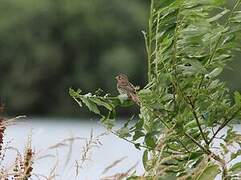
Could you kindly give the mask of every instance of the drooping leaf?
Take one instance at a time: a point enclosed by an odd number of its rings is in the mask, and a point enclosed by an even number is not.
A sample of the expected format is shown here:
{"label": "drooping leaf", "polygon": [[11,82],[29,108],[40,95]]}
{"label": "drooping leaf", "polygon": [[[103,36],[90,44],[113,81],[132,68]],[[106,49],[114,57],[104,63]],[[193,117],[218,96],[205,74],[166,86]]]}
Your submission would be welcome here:
{"label": "drooping leaf", "polygon": [[113,118],[108,117],[110,116],[105,117],[107,116],[102,116],[102,118],[100,120],[101,123],[107,127],[107,129],[112,129],[113,125],[114,127],[115,119]]}
{"label": "drooping leaf", "polygon": [[80,98],[79,92],[80,94],[81,92],[81,91],[79,88],[76,92],[71,88],[69,88],[69,95],[77,102],[80,107],[82,107],[82,103],[81,102],[78,98]]}
{"label": "drooping leaf", "polygon": [[145,135],[145,139],[144,140],[147,146],[151,148],[154,148],[156,146],[154,138],[152,134],[153,133],[148,133]]}
{"label": "drooping leaf", "polygon": [[145,150],[142,157],[142,162],[145,169],[148,170],[147,166],[148,156],[148,150]]}
{"label": "drooping leaf", "polygon": [[194,180],[210,180],[208,179],[212,180],[215,179],[215,178],[220,172],[219,166],[214,164],[211,164],[209,165],[205,168],[203,172],[201,172],[201,174]]}
{"label": "drooping leaf", "polygon": [[231,156],[231,160],[232,160],[238,157],[239,156],[241,156],[241,149],[240,149],[237,151],[232,153]]}
{"label": "drooping leaf", "polygon": [[230,21],[234,23],[240,23],[241,21],[241,11],[237,11],[233,14],[235,14],[231,19],[230,17]]}
{"label": "drooping leaf", "polygon": [[216,21],[222,17],[223,16],[231,10],[228,9],[224,9],[223,11],[210,18],[206,21],[211,22],[212,22]]}
{"label": "drooping leaf", "polygon": [[103,100],[96,98],[91,98],[91,101],[98,105],[99,106],[103,106],[107,109],[111,111],[112,111],[113,107],[113,105],[111,103],[103,101]]}
{"label": "drooping leaf", "polygon": [[232,174],[236,174],[241,172],[241,162],[237,162],[239,163],[234,164],[229,170]]}
{"label": "drooping leaf", "polygon": [[120,137],[124,137],[124,138],[132,136],[130,134],[129,128],[127,127],[122,127],[122,128],[117,131],[117,132]]}
{"label": "drooping leaf", "polygon": [[218,76],[220,74],[222,74],[220,73],[224,70],[222,69],[224,68],[218,67],[216,68],[208,74],[205,76],[208,78],[214,78]]}
{"label": "drooping leaf", "polygon": [[144,121],[143,117],[142,119],[141,117],[135,125],[135,129],[137,130],[141,130],[143,127]]}
{"label": "drooping leaf", "polygon": [[97,106],[97,105],[87,98],[81,98],[82,102],[87,106],[89,110],[97,114],[100,114],[100,112]]}
{"label": "drooping leaf", "polygon": [[240,107],[241,107],[241,94],[237,91],[235,91],[234,94],[234,99],[236,104]]}
{"label": "drooping leaf", "polygon": [[136,143],[134,144],[135,148],[138,148],[136,149],[141,150],[140,147],[140,143]]}
{"label": "drooping leaf", "polygon": [[135,141],[139,139],[140,138],[145,136],[145,133],[140,130],[136,130],[133,132],[135,132],[133,136],[133,141]]}

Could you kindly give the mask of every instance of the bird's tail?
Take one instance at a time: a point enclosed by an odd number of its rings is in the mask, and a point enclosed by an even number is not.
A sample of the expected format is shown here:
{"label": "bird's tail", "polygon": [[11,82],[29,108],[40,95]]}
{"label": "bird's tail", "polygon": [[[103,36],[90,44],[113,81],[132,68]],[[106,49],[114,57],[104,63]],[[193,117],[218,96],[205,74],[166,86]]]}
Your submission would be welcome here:
{"label": "bird's tail", "polygon": [[133,102],[135,102],[139,107],[140,105],[140,100],[138,96],[136,94],[132,93],[131,92],[130,96]]}

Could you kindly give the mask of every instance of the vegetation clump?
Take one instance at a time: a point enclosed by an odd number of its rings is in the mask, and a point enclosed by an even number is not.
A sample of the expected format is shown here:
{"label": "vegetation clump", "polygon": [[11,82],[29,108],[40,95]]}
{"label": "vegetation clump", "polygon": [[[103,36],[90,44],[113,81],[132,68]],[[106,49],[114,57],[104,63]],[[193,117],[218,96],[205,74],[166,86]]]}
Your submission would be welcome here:
{"label": "vegetation clump", "polygon": [[[241,135],[236,132],[230,122],[234,119],[241,119],[241,96],[239,92],[231,92],[221,80],[219,76],[228,62],[233,58],[233,50],[239,49],[237,44],[240,40],[240,24],[241,14],[239,10],[241,0],[237,0],[231,9],[225,9],[223,0],[177,0],[165,1],[152,0],[148,28],[144,33],[147,55],[148,81],[145,87],[138,91],[138,96],[140,100],[140,113],[137,121],[134,125],[129,123],[132,118],[125,123],[122,128],[117,131],[113,130],[114,122],[117,117],[116,110],[122,107],[129,107],[135,104],[125,96],[121,95],[114,97],[107,94],[103,95],[96,93],[81,94],[81,90],[70,89],[69,93],[80,105],[85,104],[90,110],[101,117],[101,121],[109,129],[120,137],[135,145],[139,149],[144,149],[143,156],[143,164],[145,168],[145,172],[142,178],[151,179],[215,179],[219,174],[224,179],[239,179],[241,174],[241,163],[234,162],[241,153]],[[138,179],[138,176],[131,176],[130,179]],[[235,150],[230,149],[234,146]]]}

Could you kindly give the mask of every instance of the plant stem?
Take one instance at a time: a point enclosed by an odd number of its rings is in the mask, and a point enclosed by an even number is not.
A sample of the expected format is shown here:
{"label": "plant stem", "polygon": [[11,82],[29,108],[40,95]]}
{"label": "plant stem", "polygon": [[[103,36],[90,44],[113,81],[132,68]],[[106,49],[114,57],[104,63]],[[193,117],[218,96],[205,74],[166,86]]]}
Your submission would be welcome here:
{"label": "plant stem", "polygon": [[210,144],[219,132],[232,120],[233,120],[233,119],[237,114],[238,113],[239,113],[241,109],[240,108],[236,111],[235,111],[231,117],[227,119],[227,117],[224,121],[213,135],[210,139],[208,143],[209,144]]}
{"label": "plant stem", "polygon": [[[204,147],[189,134],[185,132],[184,131],[184,135],[187,137],[195,144],[201,149],[208,155],[210,155],[212,152],[208,149],[207,149]],[[171,128],[167,123],[162,120],[160,116],[156,113],[152,109],[148,108],[152,113],[155,113],[153,114],[159,118],[157,119],[161,119],[160,120],[166,128],[171,129]],[[187,147],[183,144],[179,138],[177,138],[177,139],[182,146],[183,146],[186,151],[187,149],[187,152],[190,152]]]}
{"label": "plant stem", "polygon": [[148,40],[147,47],[148,63],[148,82],[152,81],[151,80],[151,65],[152,61],[151,63],[152,55],[152,36],[153,16],[154,4],[154,0],[151,0],[150,13],[149,18],[150,16],[149,20],[148,33],[147,42]]}
{"label": "plant stem", "polygon": [[[154,111],[152,111],[154,110],[150,108],[146,106],[145,106],[148,110],[152,112],[162,123],[166,128],[170,130],[172,128],[164,121],[163,121],[159,114]],[[190,153],[190,152],[186,146],[184,144],[178,137],[177,140],[181,145],[181,147],[182,145],[184,149],[189,153]]]}
{"label": "plant stem", "polygon": [[185,132],[184,131],[184,135],[187,137],[195,144],[201,149],[203,150],[205,154],[210,155],[212,152],[208,149],[207,149],[204,147],[197,141],[189,134]]}
{"label": "plant stem", "polygon": [[202,137],[206,144],[208,145],[208,141],[206,137],[205,136],[200,123],[199,120],[197,113],[195,109],[195,106],[191,99],[187,96],[187,97],[189,101],[189,103],[191,107],[192,114],[193,114],[197,124]]}
{"label": "plant stem", "polygon": [[[134,145],[138,144],[124,137],[119,136],[118,133],[114,132],[113,130],[109,130],[111,133],[120,138]],[[143,147],[143,148],[151,150],[155,150],[156,149],[143,145],[139,144],[139,147]]]}
{"label": "plant stem", "polygon": [[[160,118],[160,120],[164,125],[166,128],[171,129],[171,128],[167,123],[163,121],[159,115],[160,114],[158,114],[153,111],[152,111],[155,115],[156,116],[157,116],[159,120]],[[188,149],[181,140],[177,137],[177,140],[189,154],[190,151]],[[197,141],[197,143],[198,143],[198,142]]]}
{"label": "plant stem", "polygon": [[[207,145],[208,142],[204,134],[199,121],[197,114],[195,110],[195,106],[194,105],[188,97],[189,96],[185,96],[180,87],[178,83],[178,80],[176,74],[174,74],[175,79],[177,83],[178,84],[173,83],[173,84],[175,88],[175,89],[179,89],[180,92],[183,98],[187,103],[191,105],[191,110],[194,116],[196,121],[201,134],[203,139]],[[174,33],[173,52],[173,64],[177,63],[176,62],[177,44],[178,32],[181,21],[179,20],[180,16],[179,18],[179,13],[181,9],[181,7],[179,7],[177,16],[176,20],[177,22]],[[176,66],[174,66],[174,70],[176,73]]]}
{"label": "plant stem", "polygon": [[228,180],[228,174],[227,170],[226,163],[223,163],[222,168],[222,179],[224,180]]}
{"label": "plant stem", "polygon": [[208,149],[207,149],[204,147],[192,137],[192,136],[185,132],[185,135],[190,138],[191,141],[196,144],[199,148],[203,150],[204,153],[211,156],[211,158],[212,158],[217,161],[221,164],[222,168],[223,168],[227,167],[225,165],[225,160],[222,159],[217,155],[212,152]]}
{"label": "plant stem", "polygon": [[158,60],[157,62],[158,56],[158,48],[159,50],[158,43],[158,39],[159,25],[160,17],[160,13],[158,13],[157,18],[156,30],[155,39],[155,60],[156,58],[155,67],[155,74],[157,78],[158,76]]}

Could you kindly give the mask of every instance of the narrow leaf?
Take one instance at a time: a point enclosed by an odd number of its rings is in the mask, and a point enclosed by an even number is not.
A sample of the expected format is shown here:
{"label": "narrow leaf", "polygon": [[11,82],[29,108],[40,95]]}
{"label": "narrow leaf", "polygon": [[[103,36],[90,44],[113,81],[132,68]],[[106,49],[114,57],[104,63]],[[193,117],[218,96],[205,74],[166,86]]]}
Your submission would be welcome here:
{"label": "narrow leaf", "polygon": [[241,172],[241,162],[239,162],[235,164],[228,170],[230,171],[234,174],[239,173]]}
{"label": "narrow leaf", "polygon": [[145,150],[142,157],[142,162],[145,169],[146,170],[147,170],[147,166],[148,156],[148,150]]}
{"label": "narrow leaf", "polygon": [[224,9],[223,11],[216,15],[212,17],[207,20],[208,22],[212,22],[216,21],[222,17],[223,16],[231,10],[227,9]]}
{"label": "narrow leaf", "polygon": [[215,179],[215,178],[220,172],[219,166],[217,165],[209,165],[209,166],[205,168],[205,170],[195,179],[198,180],[211,180]]}
{"label": "narrow leaf", "polygon": [[98,108],[95,103],[94,103],[87,98],[83,98],[85,97],[81,98],[82,102],[89,108],[89,110],[97,114],[100,114],[100,112]]}

